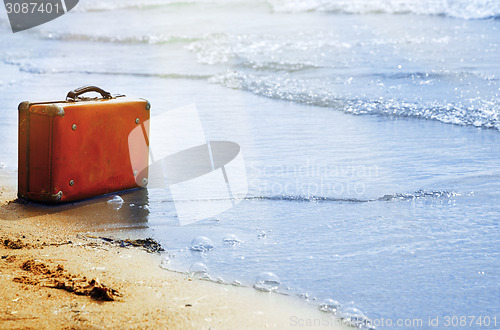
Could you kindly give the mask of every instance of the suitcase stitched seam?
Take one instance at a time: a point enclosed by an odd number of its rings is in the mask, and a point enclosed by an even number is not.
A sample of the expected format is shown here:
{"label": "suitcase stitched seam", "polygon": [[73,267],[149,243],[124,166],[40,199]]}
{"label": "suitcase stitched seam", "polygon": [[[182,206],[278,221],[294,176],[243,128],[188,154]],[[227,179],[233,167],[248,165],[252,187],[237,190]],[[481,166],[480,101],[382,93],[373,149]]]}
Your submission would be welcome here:
{"label": "suitcase stitched seam", "polygon": [[53,162],[52,158],[53,154],[52,149],[53,151],[53,123],[54,117],[50,116],[49,128],[49,132],[50,130],[49,137],[49,175],[48,173],[49,181],[49,194],[51,197],[53,189],[52,174],[53,169],[52,166]]}
{"label": "suitcase stitched seam", "polygon": [[29,154],[30,146],[30,137],[31,123],[31,119],[30,112],[32,104],[31,104],[27,107],[26,118],[26,193],[26,198],[28,198],[30,190],[30,152]]}

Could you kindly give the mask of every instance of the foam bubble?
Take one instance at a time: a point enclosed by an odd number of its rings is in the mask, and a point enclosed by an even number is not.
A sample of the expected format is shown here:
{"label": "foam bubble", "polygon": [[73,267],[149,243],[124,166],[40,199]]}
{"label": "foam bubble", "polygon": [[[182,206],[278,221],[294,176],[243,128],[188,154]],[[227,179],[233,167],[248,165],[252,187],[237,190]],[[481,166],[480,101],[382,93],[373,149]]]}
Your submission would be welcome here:
{"label": "foam bubble", "polygon": [[200,262],[195,262],[190,266],[189,271],[190,276],[193,276],[203,278],[207,278],[208,276],[208,268],[204,263]]}
{"label": "foam bubble", "polygon": [[108,205],[109,205],[115,209],[118,210],[122,207],[124,201],[120,196],[116,195],[107,201]]}
{"label": "foam bubble", "polygon": [[342,320],[342,323],[349,326],[356,327],[360,328],[366,326],[368,321],[364,313],[358,308],[351,304],[349,304],[341,309],[340,312],[340,316]]}
{"label": "foam bubble", "polygon": [[197,236],[191,243],[191,250],[195,251],[204,252],[211,250],[214,248],[214,243],[208,237],[202,236]]}
{"label": "foam bubble", "polygon": [[263,230],[261,230],[260,232],[259,230],[258,236],[257,234],[258,239],[265,239],[267,237],[267,233]]}
{"label": "foam bubble", "polygon": [[117,195],[113,196],[110,200],[106,201],[111,204],[112,203],[116,204],[120,204],[123,203],[123,199],[120,196]]}
{"label": "foam bubble", "polygon": [[340,309],[341,305],[338,301],[331,299],[326,299],[326,300],[322,302],[319,306],[319,309],[324,312],[336,313],[339,309]]}
{"label": "foam bubble", "polygon": [[262,272],[256,279],[254,286],[254,288],[260,291],[269,292],[274,291],[278,289],[281,283],[279,277],[275,274],[271,272]]}
{"label": "foam bubble", "polygon": [[160,268],[165,269],[169,269],[170,259],[170,258],[168,255],[166,256],[161,260],[160,264]]}
{"label": "foam bubble", "polygon": [[243,241],[239,239],[236,235],[232,234],[229,234],[225,236],[223,240],[225,245],[235,246],[239,245],[243,243]]}

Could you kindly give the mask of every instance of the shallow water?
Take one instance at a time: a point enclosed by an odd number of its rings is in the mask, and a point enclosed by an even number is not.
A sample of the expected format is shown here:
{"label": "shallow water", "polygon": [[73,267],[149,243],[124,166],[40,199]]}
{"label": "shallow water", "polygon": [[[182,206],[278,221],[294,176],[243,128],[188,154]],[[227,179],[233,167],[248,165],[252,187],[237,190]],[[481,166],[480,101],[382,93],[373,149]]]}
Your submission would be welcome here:
{"label": "shallow water", "polygon": [[[1,163],[14,174],[16,164],[17,104],[24,100],[61,99],[71,89],[84,84],[96,84],[110,91],[149,99],[156,119],[174,108],[195,104],[207,141],[233,141],[240,145],[247,176],[249,194],[230,210],[186,226],[181,225],[170,190],[159,187],[120,195],[124,203],[106,203],[110,196],[56,209],[38,208],[32,212],[65,212],[74,216],[76,227],[106,235],[142,237],[153,236],[163,244],[170,259],[163,267],[186,272],[203,262],[212,280],[252,286],[261,272],[273,272],[280,280],[279,292],[300,296],[318,306],[324,299],[333,299],[348,307],[350,302],[372,319],[423,319],[423,328],[429,328],[428,319],[457,316],[498,317],[500,186],[500,55],[499,9],[495,1],[426,2],[419,5],[403,1],[317,1],[251,2],[205,1],[174,2],[168,1],[86,1],[64,16],[44,26],[16,34],[10,33],[5,16],[0,22],[0,92],[4,120],[0,123]],[[192,241],[200,235],[209,238],[214,248],[193,252]],[[170,135],[160,128],[152,132],[160,141]],[[151,146],[161,150],[161,142]]]}

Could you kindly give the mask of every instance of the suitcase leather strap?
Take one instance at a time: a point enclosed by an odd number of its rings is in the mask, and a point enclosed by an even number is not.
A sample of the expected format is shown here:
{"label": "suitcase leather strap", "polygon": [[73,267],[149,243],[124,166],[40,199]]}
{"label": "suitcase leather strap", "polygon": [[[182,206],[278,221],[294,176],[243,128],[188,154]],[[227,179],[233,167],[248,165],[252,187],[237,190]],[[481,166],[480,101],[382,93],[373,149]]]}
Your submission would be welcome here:
{"label": "suitcase leather strap", "polygon": [[74,100],[76,101],[79,96],[85,93],[90,92],[95,92],[99,93],[102,97],[104,99],[111,99],[112,95],[108,92],[96,86],[82,86],[67,93],[66,100]]}

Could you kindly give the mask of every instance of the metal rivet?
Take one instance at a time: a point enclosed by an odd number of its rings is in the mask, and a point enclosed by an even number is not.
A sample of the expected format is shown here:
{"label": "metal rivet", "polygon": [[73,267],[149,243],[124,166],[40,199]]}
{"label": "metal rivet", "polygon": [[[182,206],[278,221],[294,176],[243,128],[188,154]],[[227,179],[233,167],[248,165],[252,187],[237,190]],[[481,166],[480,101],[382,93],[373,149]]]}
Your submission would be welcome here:
{"label": "metal rivet", "polygon": [[134,170],[133,173],[134,176],[137,176],[138,171],[136,170]]}
{"label": "metal rivet", "polygon": [[143,178],[142,181],[142,182],[145,187],[148,183],[148,179],[147,178]]}
{"label": "metal rivet", "polygon": [[75,124],[72,125],[72,130],[76,130],[77,129],[77,125]]}
{"label": "metal rivet", "polygon": [[70,180],[69,183],[70,186],[73,186],[74,184],[74,180]]}
{"label": "metal rivet", "polygon": [[135,123],[138,124],[139,124],[140,121],[139,118],[136,118]]}
{"label": "metal rivet", "polygon": [[151,107],[150,103],[148,101],[145,107],[146,110],[149,111]]}

